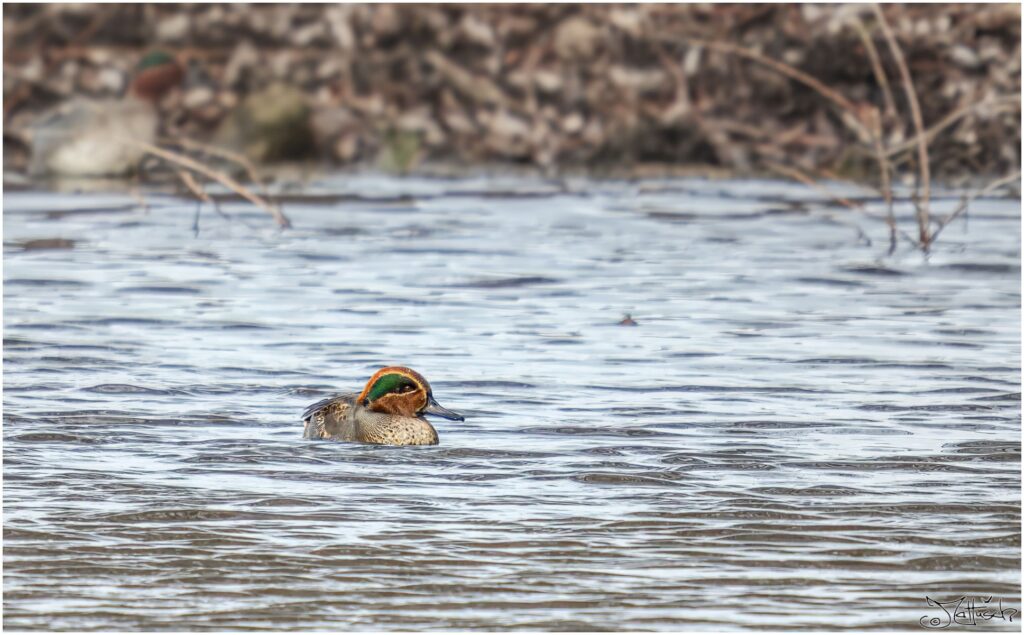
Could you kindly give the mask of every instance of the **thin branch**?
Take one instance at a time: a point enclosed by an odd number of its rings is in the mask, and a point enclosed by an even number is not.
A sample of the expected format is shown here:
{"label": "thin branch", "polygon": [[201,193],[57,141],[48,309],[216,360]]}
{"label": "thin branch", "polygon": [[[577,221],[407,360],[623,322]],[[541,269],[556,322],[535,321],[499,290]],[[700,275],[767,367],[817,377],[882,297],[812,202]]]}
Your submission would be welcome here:
{"label": "thin branch", "polygon": [[[190,172],[183,170],[177,170],[177,174],[186,187],[196,196],[200,203],[211,203],[218,215],[231,222],[232,218],[221,209],[220,204],[217,199],[212,198],[205,190],[195,179]],[[242,222],[249,227],[252,226]]]}
{"label": "thin branch", "polygon": [[167,143],[179,145],[185,148],[196,150],[211,155],[220,157],[236,163],[245,169],[251,181],[259,187],[262,195],[266,198],[270,198],[265,185],[259,176],[256,167],[246,156],[221,147],[206,144],[183,137],[178,137],[166,140]]}
{"label": "thin branch", "polygon": [[899,119],[890,85],[881,63],[878,51],[874,44],[873,40],[862,20],[855,15],[851,23],[863,42],[871,64],[877,82],[882,90],[885,106],[886,117],[890,122]]}
{"label": "thin branch", "polygon": [[287,228],[291,226],[290,222],[281,210],[222,172],[214,170],[195,160],[190,157],[164,149],[149,143],[128,138],[123,138],[124,142],[138,146],[147,152],[175,164],[192,170],[220,183],[235,192],[248,201],[270,213],[281,228]]}
{"label": "thin branch", "polygon": [[200,202],[210,203],[211,199],[202,187],[198,184],[190,173],[182,169],[176,170],[176,172],[182,182]]}
{"label": "thin branch", "polygon": [[817,191],[842,206],[860,211],[864,211],[864,206],[860,203],[851,201],[836,194],[826,187],[822,185],[808,175],[798,169],[773,163],[767,163],[769,169],[799,182]]}
{"label": "thin branch", "polygon": [[[808,175],[795,168],[769,163],[768,168],[773,171],[793,179],[821,193],[833,201],[848,208],[859,212],[870,218],[885,220],[891,231],[897,231],[907,242],[919,248],[918,242],[897,226],[894,219],[891,221],[867,210],[863,204],[857,201],[853,201],[839,196],[826,187],[822,185]],[[858,231],[864,233],[859,227],[854,226]],[[894,249],[891,243],[890,250],[890,255]],[[871,240],[867,238],[869,245]]]}
{"label": "thin branch", "polygon": [[927,141],[919,103],[903,53],[890,27],[880,6],[876,2],[874,9],[881,28],[900,73],[904,89],[917,135],[918,158],[921,182],[921,199],[917,209],[917,215],[919,230],[919,240],[924,252],[928,250],[932,239],[929,235],[930,169]]}

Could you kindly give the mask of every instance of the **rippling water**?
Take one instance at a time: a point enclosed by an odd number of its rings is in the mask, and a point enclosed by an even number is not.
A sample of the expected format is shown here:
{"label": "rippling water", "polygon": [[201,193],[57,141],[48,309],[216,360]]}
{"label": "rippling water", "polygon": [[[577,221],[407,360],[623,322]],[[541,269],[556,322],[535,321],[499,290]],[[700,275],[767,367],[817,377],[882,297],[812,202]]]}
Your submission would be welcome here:
{"label": "rippling water", "polygon": [[[921,617],[942,614],[924,600],[988,595],[1020,610],[1020,201],[979,200],[967,223],[948,229],[928,263],[910,252],[885,259],[885,226],[826,206],[802,189],[771,182],[407,180],[362,176],[323,182],[285,206],[296,229],[278,233],[258,210],[226,203],[231,222],[207,209],[194,236],[191,202],[151,194],[144,210],[128,195],[8,192],[4,199],[4,627],[19,629],[421,629],[918,628]],[[337,391],[357,390],[376,368],[395,362],[425,373],[441,403],[467,415],[466,423],[438,421],[439,447],[395,448],[303,440],[299,415],[307,404]],[[1019,631],[1019,618],[987,625]],[[640,325],[617,325],[628,312]],[[939,197],[940,212],[958,201]]]}

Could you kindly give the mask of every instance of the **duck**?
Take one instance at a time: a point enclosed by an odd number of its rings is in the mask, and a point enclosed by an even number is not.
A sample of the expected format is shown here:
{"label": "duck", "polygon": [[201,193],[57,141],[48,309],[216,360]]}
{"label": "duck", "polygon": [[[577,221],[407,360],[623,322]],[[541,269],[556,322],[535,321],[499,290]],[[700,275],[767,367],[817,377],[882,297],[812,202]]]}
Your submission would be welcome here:
{"label": "duck", "polygon": [[137,65],[135,75],[127,95],[119,100],[100,100],[77,97],[47,112],[32,124],[28,134],[31,151],[29,175],[34,177],[51,176],[91,177],[122,176],[134,172],[145,153],[139,146],[119,140],[124,138],[153,144],[159,129],[158,103],[169,91],[182,83],[185,71],[174,56],[164,51],[153,51],[144,56]]}
{"label": "duck", "polygon": [[404,366],[388,366],[375,372],[359,394],[345,394],[323,400],[309,406],[303,413],[304,439],[329,439],[372,444],[401,446],[410,445],[437,445],[440,440],[435,429],[423,416],[432,415],[455,421],[465,421],[463,416],[440,405],[434,398],[430,385],[420,373]]}

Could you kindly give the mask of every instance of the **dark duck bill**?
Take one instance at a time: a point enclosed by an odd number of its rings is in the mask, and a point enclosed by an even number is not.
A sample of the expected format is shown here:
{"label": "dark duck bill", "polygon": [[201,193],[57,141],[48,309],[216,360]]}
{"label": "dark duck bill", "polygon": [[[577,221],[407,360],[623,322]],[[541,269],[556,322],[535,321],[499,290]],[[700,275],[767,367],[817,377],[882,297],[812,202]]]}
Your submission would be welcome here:
{"label": "dark duck bill", "polygon": [[428,402],[427,407],[423,410],[423,414],[429,415],[433,415],[456,421],[463,421],[466,419],[462,415],[446,408],[440,405],[432,396],[432,395],[428,397]]}

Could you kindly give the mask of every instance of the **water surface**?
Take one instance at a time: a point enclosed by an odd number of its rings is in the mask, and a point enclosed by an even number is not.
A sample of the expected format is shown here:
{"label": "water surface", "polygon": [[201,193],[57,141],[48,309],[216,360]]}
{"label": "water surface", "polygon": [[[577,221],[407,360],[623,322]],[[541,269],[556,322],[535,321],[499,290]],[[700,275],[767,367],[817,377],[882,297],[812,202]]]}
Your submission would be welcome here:
{"label": "water surface", "polygon": [[[883,224],[832,208],[805,190],[771,182],[654,181],[404,180],[366,175],[326,180],[284,206],[296,228],[282,233],[261,212],[238,202],[223,205],[230,222],[205,209],[195,236],[192,202],[153,193],[143,209],[130,195],[8,192],[4,201],[4,627],[15,629],[738,629],[783,628],[917,629],[921,617],[941,615],[924,597],[992,596],[1020,610],[1020,202],[978,200],[966,225],[949,228],[929,261],[905,251],[887,259]],[[302,440],[298,417],[306,405],[335,392],[358,390],[374,370],[395,362],[426,374],[440,403],[468,415],[465,423],[438,421],[439,447],[393,448]],[[949,211],[958,200],[939,195],[936,209]],[[1019,631],[1019,618],[987,625]],[[617,325],[628,312],[639,326]]]}

